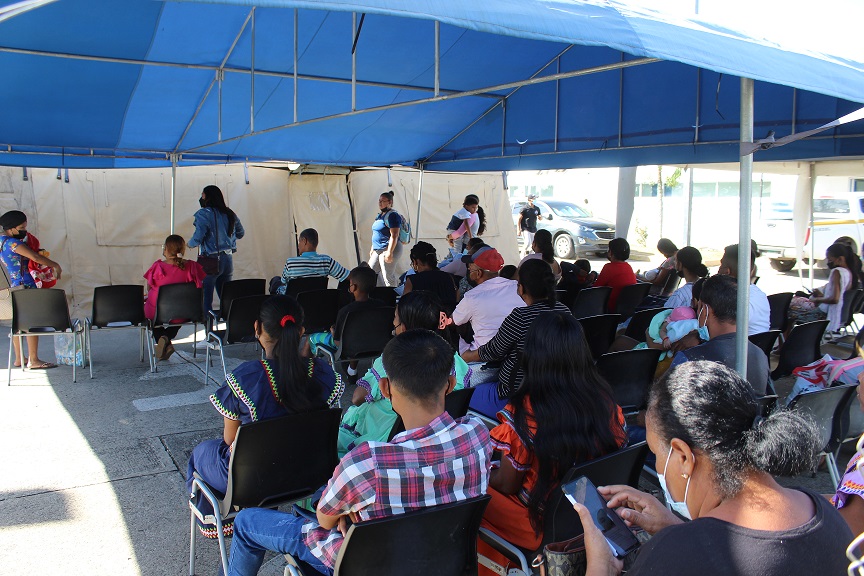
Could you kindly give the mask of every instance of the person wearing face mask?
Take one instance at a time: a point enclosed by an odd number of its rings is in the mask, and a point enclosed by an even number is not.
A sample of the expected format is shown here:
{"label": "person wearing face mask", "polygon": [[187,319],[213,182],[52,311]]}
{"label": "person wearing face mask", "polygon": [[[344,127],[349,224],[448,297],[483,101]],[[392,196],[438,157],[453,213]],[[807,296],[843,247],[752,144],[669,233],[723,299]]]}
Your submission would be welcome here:
{"label": "person wearing face mask", "polygon": [[848,245],[835,243],[826,250],[826,263],[830,271],[828,281],[825,285],[818,289],[814,289],[810,296],[797,296],[793,297],[788,314],[790,322],[790,329],[796,323],[802,323],[825,319],[829,320],[828,330],[835,333],[842,327],[844,320],[842,316],[843,301],[845,292],[859,287],[860,262]]}
{"label": "person wearing face mask", "polygon": [[[675,354],[670,369],[683,363],[702,360],[717,362],[734,369],[736,358],[736,328],[737,280],[729,275],[715,275],[704,281],[696,314],[699,339],[704,343]],[[756,395],[763,396],[771,390],[769,365],[766,355],[754,344],[748,340],[747,379]]]}
{"label": "person wearing face mask", "polygon": [[[236,250],[236,240],[244,238],[245,232],[239,218],[226,204],[221,189],[214,185],[208,185],[203,189],[199,202],[200,208],[194,215],[195,232],[188,243],[189,247],[199,247],[199,255],[216,257],[218,261],[217,271],[209,270],[203,284],[205,310],[212,311],[214,289],[221,299],[223,285],[233,277],[233,254]],[[206,341],[201,344],[206,347]]]}
{"label": "person wearing face mask", "polygon": [[[341,379],[323,359],[304,358],[299,353],[300,338],[303,334],[303,310],[294,298],[287,296],[272,296],[263,302],[254,325],[255,334],[264,352],[264,359],[245,362],[229,374],[226,382],[210,396],[210,402],[223,418],[223,435],[221,439],[206,440],[194,448],[188,462],[187,493],[191,494],[193,473],[197,473],[221,498],[227,488],[228,468],[234,440],[241,425],[286,415],[340,407],[340,400],[345,388]],[[218,538],[215,527],[198,526],[206,538]],[[208,501],[199,495],[198,506],[202,511],[209,506]],[[233,531],[233,524],[222,525],[224,534],[229,537]]]}
{"label": "person wearing face mask", "polygon": [[[31,289],[37,288],[36,282],[29,271],[30,260],[52,269],[56,279],[60,279],[62,271],[60,265],[38,252],[31,249],[27,244],[27,216],[21,211],[14,210],[4,213],[0,218],[0,226],[3,230],[2,240],[0,240],[0,257],[7,280],[11,288],[21,287]],[[27,336],[28,357],[26,367],[30,369],[47,369],[56,367],[56,364],[43,361],[38,356],[38,346],[39,338],[35,336]],[[21,367],[24,362],[19,338],[12,338],[15,354],[14,366]]]}
{"label": "person wearing face mask", "polygon": [[698,249],[691,246],[686,246],[677,251],[675,259],[675,272],[681,278],[685,279],[685,284],[674,291],[664,303],[664,307],[669,308],[674,308],[690,305],[692,296],[692,290],[694,282],[699,278],[705,278],[708,274],[708,269],[702,262],[702,256]]}
{"label": "person wearing face mask", "polygon": [[[690,522],[683,522],[652,496],[622,484],[597,488],[626,523],[643,528],[654,537],[643,546],[627,575],[672,574],[680,576],[787,576],[846,573],[845,549],[853,535],[840,515],[825,498],[809,489],[782,488],[772,476],[793,476],[812,468],[821,448],[821,438],[812,421],[797,413],[781,409],[764,418],[749,386],[730,368],[711,362],[693,362],[675,368],[653,386],[648,399],[647,442],[657,459],[658,476],[669,507]],[[575,504],[586,534],[587,576],[619,574],[622,563],[614,557],[586,507]]]}

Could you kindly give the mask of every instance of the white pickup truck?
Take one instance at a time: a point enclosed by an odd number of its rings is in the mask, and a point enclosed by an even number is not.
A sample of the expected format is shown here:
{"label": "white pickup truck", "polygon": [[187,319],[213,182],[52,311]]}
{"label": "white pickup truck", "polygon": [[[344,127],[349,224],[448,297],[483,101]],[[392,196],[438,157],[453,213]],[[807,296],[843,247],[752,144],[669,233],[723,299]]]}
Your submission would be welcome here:
{"label": "white pickup truck", "polygon": [[794,230],[791,208],[775,210],[753,228],[753,237],[762,252],[775,253],[770,259],[772,268],[784,272],[791,270],[799,258],[809,264],[812,241],[815,262],[817,266],[824,266],[824,251],[839,237],[851,237],[854,241],[856,254],[864,236],[864,194],[849,193],[847,194],[815,197],[813,201],[814,213],[814,224],[813,229],[808,225],[806,230],[803,249],[800,254],[796,254]]}

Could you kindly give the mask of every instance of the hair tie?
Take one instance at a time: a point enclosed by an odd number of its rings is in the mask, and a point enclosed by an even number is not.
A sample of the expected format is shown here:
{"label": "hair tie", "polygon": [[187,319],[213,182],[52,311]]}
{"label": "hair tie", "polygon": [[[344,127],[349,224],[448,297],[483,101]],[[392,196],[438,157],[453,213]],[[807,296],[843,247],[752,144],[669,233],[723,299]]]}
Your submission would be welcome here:
{"label": "hair tie", "polygon": [[293,324],[296,323],[294,316],[290,315],[284,315],[280,321],[280,325],[284,328],[288,322]]}
{"label": "hair tie", "polygon": [[760,414],[756,414],[758,415],[755,417],[751,426],[751,429],[754,430],[758,429],[759,425],[764,421],[764,417]]}
{"label": "hair tie", "polygon": [[444,311],[440,312],[438,329],[443,330],[449,325],[453,323],[452,318],[448,317]]}

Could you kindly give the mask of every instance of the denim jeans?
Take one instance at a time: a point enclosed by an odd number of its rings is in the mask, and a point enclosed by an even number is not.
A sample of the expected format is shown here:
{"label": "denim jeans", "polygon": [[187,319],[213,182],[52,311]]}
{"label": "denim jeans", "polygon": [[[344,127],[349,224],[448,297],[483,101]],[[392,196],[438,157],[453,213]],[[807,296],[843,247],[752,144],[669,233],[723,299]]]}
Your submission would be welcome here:
{"label": "denim jeans", "polygon": [[215,275],[207,275],[203,281],[203,290],[204,306],[205,312],[213,311],[214,287],[221,300],[222,289],[225,283],[231,280],[233,275],[233,257],[231,254],[219,253],[219,273]]}
{"label": "denim jeans", "polygon": [[497,419],[497,412],[503,409],[508,402],[507,398],[501,399],[498,397],[497,388],[498,382],[494,381],[481,384],[475,387],[469,406],[469,408],[493,420]]}
{"label": "denim jeans", "polygon": [[234,532],[231,547],[228,572],[229,576],[253,576],[257,574],[267,550],[290,555],[307,563],[322,574],[331,575],[332,571],[313,555],[305,543],[301,528],[308,520],[288,513],[259,508],[248,508],[239,512],[234,521]]}

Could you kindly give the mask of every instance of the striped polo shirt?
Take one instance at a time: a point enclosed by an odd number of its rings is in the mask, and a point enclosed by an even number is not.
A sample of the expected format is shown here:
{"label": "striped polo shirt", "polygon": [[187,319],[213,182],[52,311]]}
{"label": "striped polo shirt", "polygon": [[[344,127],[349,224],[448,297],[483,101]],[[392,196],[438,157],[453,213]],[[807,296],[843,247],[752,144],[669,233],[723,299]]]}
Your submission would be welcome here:
{"label": "striped polo shirt", "polygon": [[310,277],[331,276],[340,282],[348,278],[350,272],[331,257],[327,255],[311,251],[287,259],[281,278],[283,283],[276,291],[280,294],[285,294],[288,281],[295,278]]}

